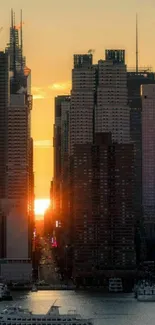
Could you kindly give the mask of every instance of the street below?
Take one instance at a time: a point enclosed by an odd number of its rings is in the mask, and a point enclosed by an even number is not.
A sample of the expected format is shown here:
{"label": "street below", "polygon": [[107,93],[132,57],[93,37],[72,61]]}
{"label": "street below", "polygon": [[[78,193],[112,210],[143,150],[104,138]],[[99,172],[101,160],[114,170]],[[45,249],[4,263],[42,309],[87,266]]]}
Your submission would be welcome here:
{"label": "street below", "polygon": [[49,240],[43,238],[43,237],[40,239],[41,243],[41,257],[39,265],[39,282],[41,282],[44,284],[50,284],[52,285],[61,284],[60,278],[58,273],[56,272],[57,270],[56,264],[53,257],[52,253],[52,249],[51,249]]}

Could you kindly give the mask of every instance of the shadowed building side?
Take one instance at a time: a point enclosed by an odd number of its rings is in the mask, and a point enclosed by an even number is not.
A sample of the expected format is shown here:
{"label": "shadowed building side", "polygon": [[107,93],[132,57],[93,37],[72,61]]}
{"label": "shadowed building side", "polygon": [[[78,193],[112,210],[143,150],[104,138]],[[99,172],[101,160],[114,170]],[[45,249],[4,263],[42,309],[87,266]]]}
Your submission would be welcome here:
{"label": "shadowed building side", "polygon": [[3,52],[0,52],[0,258],[5,258],[6,256],[6,216],[3,208],[2,207],[2,203],[4,200],[6,194],[5,191],[5,186],[7,169],[6,165],[7,143],[7,115],[8,107],[10,99],[10,92],[9,71],[9,61],[8,54]]}
{"label": "shadowed building side", "polygon": [[94,145],[88,144],[81,144],[75,145],[74,150],[72,173],[72,212],[74,228],[74,247],[73,270],[73,276],[77,283],[90,285],[97,280],[96,284],[103,284],[105,274],[114,270],[116,275],[123,270],[130,274],[134,270],[136,265],[134,241],[134,224],[133,201],[133,186],[134,178],[133,167],[134,157],[132,144],[114,144],[110,139],[110,135],[104,134],[96,134]]}
{"label": "shadowed building side", "polygon": [[142,91],[142,168],[143,200],[144,222],[146,234],[147,244],[147,254],[149,260],[155,260],[154,246],[155,240],[155,138],[154,140],[155,132],[155,87],[154,83],[149,85],[142,85],[141,89]]}

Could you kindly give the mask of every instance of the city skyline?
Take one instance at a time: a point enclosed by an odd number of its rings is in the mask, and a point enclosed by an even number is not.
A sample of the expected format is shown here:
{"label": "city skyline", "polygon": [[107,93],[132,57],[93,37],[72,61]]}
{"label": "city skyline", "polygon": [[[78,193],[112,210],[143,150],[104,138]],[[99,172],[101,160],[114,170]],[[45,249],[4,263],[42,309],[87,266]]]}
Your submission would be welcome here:
{"label": "city skyline", "polygon": [[[15,0],[3,5],[1,13],[1,25],[3,29],[0,35],[1,41],[1,47],[4,48],[8,40],[10,21],[10,9],[12,6],[17,13],[16,21],[18,25],[19,19],[18,13],[20,8],[23,8],[24,32],[24,52],[28,59],[28,64],[32,69],[32,89],[34,96],[34,109],[32,115],[32,135],[36,144],[34,169],[36,177],[35,180],[35,190],[36,198],[49,198],[49,193],[50,181],[53,175],[52,170],[53,161],[52,152],[54,97],[60,94],[68,94],[70,90],[72,59],[73,53],[86,53],[91,47],[96,50],[94,54],[94,62],[98,59],[104,59],[104,48],[125,48],[127,55],[126,63],[130,66],[135,66],[135,14],[137,10],[139,17],[139,47],[140,51],[139,58],[139,66],[153,65],[154,54],[151,39],[148,37],[154,25],[153,18],[153,10],[147,5],[138,1],[134,5],[134,1],[130,1],[128,6],[120,2],[115,3],[110,7],[102,1],[99,1],[97,6],[94,1],[84,1],[82,14],[80,14],[81,4],[73,3],[69,0],[65,3],[46,1],[46,5],[35,1],[30,5],[22,1]],[[110,26],[115,26],[115,31],[118,36],[114,38],[114,28]],[[40,162],[40,155],[44,156],[44,161]],[[37,17],[34,15],[36,8],[37,4]],[[67,37],[62,37],[62,31],[64,32]],[[80,27],[79,29],[79,16],[80,18]],[[69,19],[70,24],[66,23]],[[75,11],[78,13],[74,16]],[[42,42],[40,42],[39,37],[41,38]],[[109,26],[109,21],[112,22]],[[148,45],[150,50],[148,51]]]}
{"label": "city skyline", "polygon": [[[131,292],[139,279],[148,277],[148,284],[152,285],[155,271],[155,206],[154,202],[155,188],[155,142],[154,138],[155,124],[155,78],[154,49],[150,37],[154,22],[149,6],[131,1],[128,6],[122,5],[120,0],[110,6],[103,1],[85,0],[84,5],[66,0],[65,5],[55,0],[33,3],[31,10],[28,4],[24,5],[17,0],[10,0],[9,7],[3,7],[8,14],[8,18],[0,23],[0,39],[2,39],[0,53],[0,177],[1,181],[0,194],[0,276],[14,286],[13,282],[35,284],[36,291],[42,280],[47,284],[73,285],[73,288],[101,287],[106,288],[111,292]],[[137,288],[134,293],[137,300],[139,293]]]}

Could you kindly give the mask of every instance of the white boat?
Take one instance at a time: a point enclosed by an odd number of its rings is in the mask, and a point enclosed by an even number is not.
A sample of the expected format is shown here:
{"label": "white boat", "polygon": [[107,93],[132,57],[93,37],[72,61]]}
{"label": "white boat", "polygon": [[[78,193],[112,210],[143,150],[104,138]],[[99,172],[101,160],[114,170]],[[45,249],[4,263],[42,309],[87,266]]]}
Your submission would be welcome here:
{"label": "white boat", "polygon": [[146,301],[151,302],[155,301],[155,286],[154,284],[150,284],[147,282],[143,282],[139,284],[136,288],[135,293],[135,297],[136,297],[138,301]]}
{"label": "white boat", "polygon": [[110,278],[109,281],[109,292],[113,293],[111,292],[116,293],[123,292],[123,290],[122,279],[120,278]]}
{"label": "white boat", "polygon": [[60,314],[59,311],[59,306],[52,305],[47,313],[48,314],[33,314],[30,310],[26,309],[20,307],[14,306],[9,307],[0,312],[0,325],[32,325],[30,324],[37,325],[69,325],[93,325],[93,321],[90,319],[85,319],[83,318],[79,315],[74,312],[71,311],[66,314]]}

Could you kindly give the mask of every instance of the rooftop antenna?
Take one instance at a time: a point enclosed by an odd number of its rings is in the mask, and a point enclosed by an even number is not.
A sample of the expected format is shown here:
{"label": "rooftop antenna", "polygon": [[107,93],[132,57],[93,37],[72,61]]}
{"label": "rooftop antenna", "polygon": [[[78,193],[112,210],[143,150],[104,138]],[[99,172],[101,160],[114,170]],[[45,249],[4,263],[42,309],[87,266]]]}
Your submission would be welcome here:
{"label": "rooftop antenna", "polygon": [[15,12],[13,12],[13,28],[15,29],[16,28],[15,23]]}
{"label": "rooftop antenna", "polygon": [[20,30],[20,34],[21,48],[21,70],[23,70],[23,19],[22,15],[23,17],[22,13],[22,9],[21,11],[21,15]]}
{"label": "rooftop antenna", "polygon": [[138,15],[136,12],[136,73],[138,73],[138,53],[139,55],[138,50]]}

